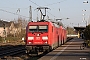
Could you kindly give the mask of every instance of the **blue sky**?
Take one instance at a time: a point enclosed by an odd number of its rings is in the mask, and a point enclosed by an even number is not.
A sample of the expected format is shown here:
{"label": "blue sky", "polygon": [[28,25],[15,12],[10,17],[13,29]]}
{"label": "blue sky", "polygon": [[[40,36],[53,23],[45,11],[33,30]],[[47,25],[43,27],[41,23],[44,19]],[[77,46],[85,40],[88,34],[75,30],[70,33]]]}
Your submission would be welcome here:
{"label": "blue sky", "polygon": [[[83,21],[83,17],[85,17],[86,20],[89,20],[90,12],[90,3],[87,4],[85,4],[82,2],[87,0],[0,0],[0,19],[3,19],[9,21],[13,20],[18,18],[18,15],[12,14],[12,13],[16,13],[17,11],[19,8],[20,10],[21,11],[16,14],[18,14],[22,15],[21,17],[27,20],[29,20],[28,16],[29,18],[29,7],[31,4],[32,8],[32,12],[33,16],[32,14],[33,20],[35,20],[38,14],[38,17],[40,17],[39,12],[36,11],[38,10],[35,10],[36,8],[40,6],[43,7],[47,7],[51,9],[47,10],[48,11],[47,14],[51,20],[52,18],[53,20],[58,18],[62,18],[62,21],[65,26],[78,26],[79,23],[79,26],[84,26],[86,25],[84,20],[84,22],[81,21]],[[84,12],[85,11],[81,11],[84,10],[84,9],[88,10]],[[71,18],[67,20],[66,18]],[[88,0],[89,2],[90,2],[90,0]],[[85,14],[85,16],[82,15]],[[60,8],[60,12],[59,10]],[[8,12],[12,12],[10,13]],[[5,11],[2,11],[3,10]],[[26,17],[23,17],[24,16]]]}

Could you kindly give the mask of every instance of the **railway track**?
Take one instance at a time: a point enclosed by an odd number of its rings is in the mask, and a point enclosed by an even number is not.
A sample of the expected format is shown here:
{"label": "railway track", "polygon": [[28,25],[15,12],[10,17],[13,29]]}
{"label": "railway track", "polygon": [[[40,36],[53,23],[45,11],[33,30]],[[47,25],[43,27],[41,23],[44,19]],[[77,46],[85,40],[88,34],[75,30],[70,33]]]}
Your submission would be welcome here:
{"label": "railway track", "polygon": [[[14,45],[0,46],[0,59],[4,60],[3,59],[15,59],[18,60],[19,59],[20,60],[20,58],[23,58],[21,60],[26,59],[26,60],[29,60],[30,59],[33,60],[33,59],[37,59],[47,54],[47,53],[41,53],[41,54],[39,54],[38,56],[36,56],[33,54],[33,55],[28,55],[25,52],[26,49],[25,49],[25,46],[24,45],[17,45],[17,46],[14,46]],[[68,40],[71,40],[71,39],[68,39]],[[17,58],[18,58],[18,59]]]}
{"label": "railway track", "polygon": [[28,59],[33,60],[34,58],[34,60],[39,58],[45,55],[46,54],[48,53],[40,53],[38,56],[34,54],[30,55],[27,55],[25,52],[26,48],[25,50],[25,46],[20,46],[22,45],[18,46],[13,46],[1,47],[0,50],[0,60],[2,60],[7,59],[5,60],[9,59],[22,60],[30,60]]}
{"label": "railway track", "polygon": [[25,46],[19,45],[17,46],[5,46],[4,48],[4,46],[0,48],[0,57],[1,59],[5,59],[6,57],[6,59],[11,56],[21,55],[25,54]]}
{"label": "railway track", "polygon": [[[33,58],[32,56],[28,56],[25,52],[25,50],[26,50],[24,45],[19,45],[15,46],[11,45],[7,45],[5,46],[0,46],[0,60],[2,60],[7,59],[5,60],[9,59],[13,59],[17,60],[20,59],[18,60],[22,59],[20,60]],[[34,58],[37,58],[37,56],[34,56]]]}
{"label": "railway track", "polygon": [[[21,60],[27,59],[26,60],[28,60],[30,59],[33,60],[33,59],[39,59],[41,57],[47,54],[47,53],[40,53],[38,56],[36,55],[36,56],[33,54],[32,55],[28,55],[25,52],[26,49],[25,49],[25,46],[24,45],[17,45],[18,46],[8,45],[8,46],[0,46],[0,59],[4,60],[3,59],[15,59],[18,60],[19,59],[20,60],[20,58],[23,58]],[[18,58],[18,59],[17,58]]]}

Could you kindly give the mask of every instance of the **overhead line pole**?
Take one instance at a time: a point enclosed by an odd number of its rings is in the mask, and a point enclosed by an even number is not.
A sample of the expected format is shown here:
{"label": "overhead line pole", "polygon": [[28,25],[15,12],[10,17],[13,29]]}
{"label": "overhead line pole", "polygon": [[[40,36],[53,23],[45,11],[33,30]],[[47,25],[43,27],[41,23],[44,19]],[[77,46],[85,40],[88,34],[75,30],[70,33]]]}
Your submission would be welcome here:
{"label": "overhead line pole", "polygon": [[32,7],[30,5],[29,17],[29,20],[31,23],[32,19]]}

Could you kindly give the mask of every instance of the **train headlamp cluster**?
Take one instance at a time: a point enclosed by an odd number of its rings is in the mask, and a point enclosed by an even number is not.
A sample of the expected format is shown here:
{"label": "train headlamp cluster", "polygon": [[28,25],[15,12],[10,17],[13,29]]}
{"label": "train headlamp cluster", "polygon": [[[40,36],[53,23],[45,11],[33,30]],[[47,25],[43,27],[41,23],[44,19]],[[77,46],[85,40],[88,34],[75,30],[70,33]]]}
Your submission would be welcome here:
{"label": "train headlamp cluster", "polygon": [[[48,40],[48,37],[47,36],[43,36],[42,39],[43,40]],[[34,37],[28,37],[28,40],[34,40]]]}
{"label": "train headlamp cluster", "polygon": [[48,37],[47,36],[43,36],[42,39],[44,40],[48,40]]}
{"label": "train headlamp cluster", "polygon": [[28,40],[34,40],[34,37],[28,37]]}

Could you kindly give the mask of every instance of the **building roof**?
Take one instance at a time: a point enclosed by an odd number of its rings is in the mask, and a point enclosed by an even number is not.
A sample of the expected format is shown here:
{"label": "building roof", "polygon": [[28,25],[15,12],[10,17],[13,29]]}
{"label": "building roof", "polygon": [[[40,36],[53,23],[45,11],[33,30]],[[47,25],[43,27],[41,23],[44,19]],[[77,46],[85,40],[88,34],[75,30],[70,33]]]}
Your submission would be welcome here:
{"label": "building roof", "polygon": [[74,29],[76,29],[77,31],[82,30],[83,30],[87,27],[74,27]]}
{"label": "building roof", "polygon": [[5,27],[9,27],[11,24],[11,22],[8,22],[0,20],[0,27],[4,27],[4,23],[5,25]]}

